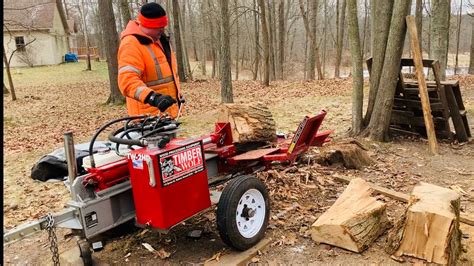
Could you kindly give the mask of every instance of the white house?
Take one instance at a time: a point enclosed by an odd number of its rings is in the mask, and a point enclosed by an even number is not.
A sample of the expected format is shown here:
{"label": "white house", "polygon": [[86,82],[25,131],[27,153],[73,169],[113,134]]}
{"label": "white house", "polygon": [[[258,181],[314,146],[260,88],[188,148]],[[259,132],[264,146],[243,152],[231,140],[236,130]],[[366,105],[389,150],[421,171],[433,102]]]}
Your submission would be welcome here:
{"label": "white house", "polygon": [[58,64],[64,61],[64,56],[68,51],[70,46],[75,46],[74,25],[74,20],[66,20],[66,17],[60,15],[55,0],[5,0],[3,5],[4,11],[3,38],[7,59],[14,53],[9,65],[13,67],[51,65]]}

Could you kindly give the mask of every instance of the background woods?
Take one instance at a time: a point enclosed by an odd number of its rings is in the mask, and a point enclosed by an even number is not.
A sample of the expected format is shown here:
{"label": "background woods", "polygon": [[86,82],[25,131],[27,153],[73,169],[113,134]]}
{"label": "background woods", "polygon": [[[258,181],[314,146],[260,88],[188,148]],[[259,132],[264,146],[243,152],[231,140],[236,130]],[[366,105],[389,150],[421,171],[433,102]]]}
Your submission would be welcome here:
{"label": "background woods", "polygon": [[[443,81],[448,74],[474,72],[472,60],[472,3],[467,0],[361,1],[334,0],[330,1],[304,0],[221,0],[217,1],[203,0],[176,1],[162,0],[157,2],[163,5],[167,11],[170,24],[167,31],[177,56],[179,77],[183,81],[216,78],[221,80],[221,98],[223,102],[233,102],[232,80],[260,80],[265,87],[277,80],[304,80],[344,78],[352,75],[354,82],[352,133],[365,135],[377,140],[387,140],[388,119],[397,79],[398,63],[401,57],[411,57],[411,51],[406,34],[404,17],[409,14],[415,15],[423,58],[437,59],[440,64],[440,77]],[[116,71],[117,65],[115,56],[120,35],[130,19],[135,19],[138,11],[144,0],[60,0],[56,1],[36,0],[22,6],[19,1],[7,1],[5,7],[4,35],[5,45],[4,65],[10,74],[10,67],[25,64],[32,66],[46,64],[35,57],[35,31],[39,26],[37,21],[18,22],[13,13],[22,10],[26,12],[38,12],[48,6],[55,6],[64,28],[54,36],[65,40],[62,50],[78,53],[87,62],[86,71],[94,68],[94,60],[107,59],[110,77],[110,96],[107,103],[122,103],[123,99],[117,89]],[[4,82],[4,93],[11,93],[12,100],[16,98],[13,82],[9,79],[7,87]],[[364,61],[372,57],[372,68],[369,83],[364,87],[363,79],[370,77]],[[24,36],[18,37],[18,29],[24,30]],[[364,88],[368,89],[364,100]],[[362,105],[365,99],[367,106]]]}
{"label": "background woods", "polygon": [[[327,113],[318,132],[330,132],[331,142],[310,149],[292,164],[272,164],[271,170],[257,170],[256,175],[268,188],[272,206],[267,233],[269,246],[252,255],[251,263],[316,264],[364,264],[427,263],[418,259],[399,255],[412,243],[422,243],[428,234],[418,224],[437,220],[424,221],[425,212],[418,212],[409,195],[419,183],[434,184],[458,192],[456,198],[445,197],[426,186],[417,189],[431,211],[449,211],[459,216],[462,235],[456,230],[436,230],[428,236],[453,235],[445,238],[461,241],[459,263],[472,265],[474,256],[474,237],[473,217],[474,147],[471,134],[474,130],[474,45],[473,0],[155,0],[166,8],[169,24],[166,31],[177,58],[182,91],[186,100],[184,115],[180,117],[179,137],[190,138],[209,135],[222,116],[222,103],[234,103],[233,122],[244,117],[243,104],[256,105],[256,116],[248,116],[253,128],[267,123],[273,127],[269,138],[275,139],[274,132],[291,137],[305,116],[312,116],[324,109]],[[64,133],[73,131],[75,143],[87,143],[102,124],[128,114],[117,83],[117,52],[121,34],[147,0],[5,0],[4,5],[4,36],[3,49],[4,71],[4,205],[4,229],[9,230],[16,226],[62,210],[72,197],[63,182],[38,182],[32,178],[32,168],[41,158],[64,145]],[[213,209],[175,227],[167,236],[147,229],[127,228],[118,236],[106,236],[103,250],[92,253],[98,261],[117,264],[165,263],[223,263],[233,252],[220,239]],[[4,247],[5,265],[48,264],[51,259],[48,235],[44,232]],[[396,242],[399,234],[386,231],[386,219],[397,225],[390,230],[402,229],[400,222],[415,222],[417,229],[405,244]],[[352,206],[354,202],[382,202],[367,219],[363,218],[365,232],[354,238],[364,205]],[[56,234],[60,252],[78,247],[69,230],[57,227]],[[330,236],[340,242],[338,232],[343,232],[344,243],[363,253],[355,254],[328,241]],[[343,217],[334,227],[324,217]],[[441,208],[439,201],[430,198],[437,195],[451,205]],[[368,181],[346,187],[347,183],[358,178]],[[190,239],[190,232],[201,231],[199,238]],[[107,131],[96,139],[107,140]],[[424,251],[422,255],[443,254]],[[392,246],[388,255],[386,241]],[[405,219],[403,213],[416,216]],[[386,215],[376,214],[383,209]],[[71,56],[78,55],[78,63]]]}

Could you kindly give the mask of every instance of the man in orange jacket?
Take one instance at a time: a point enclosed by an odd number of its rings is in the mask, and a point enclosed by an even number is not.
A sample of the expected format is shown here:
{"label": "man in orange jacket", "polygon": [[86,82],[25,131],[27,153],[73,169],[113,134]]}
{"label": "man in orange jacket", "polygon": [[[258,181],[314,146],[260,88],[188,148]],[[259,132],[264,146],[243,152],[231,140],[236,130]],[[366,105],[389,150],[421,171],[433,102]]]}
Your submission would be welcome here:
{"label": "man in orange jacket", "polygon": [[118,76],[119,87],[122,93],[126,98],[128,114],[131,116],[136,115],[147,114],[156,115],[160,112],[167,112],[171,117],[176,118],[179,109],[178,105],[182,105],[176,58],[170,44],[169,39],[164,33],[164,29],[167,25],[168,21],[165,10],[158,3],[147,3],[141,7],[137,20],[130,21],[121,35],[121,41],[118,53],[118,63],[119,67]]}

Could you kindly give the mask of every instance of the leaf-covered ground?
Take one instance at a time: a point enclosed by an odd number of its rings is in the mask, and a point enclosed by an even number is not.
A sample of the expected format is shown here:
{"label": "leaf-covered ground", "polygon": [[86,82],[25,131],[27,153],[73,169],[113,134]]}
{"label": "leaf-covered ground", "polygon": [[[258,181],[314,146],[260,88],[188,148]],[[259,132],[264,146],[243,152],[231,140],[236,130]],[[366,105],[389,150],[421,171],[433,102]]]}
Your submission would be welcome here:
{"label": "leaf-covered ground", "polygon": [[[269,234],[272,238],[271,248],[259,254],[253,262],[314,263],[397,263],[382,251],[385,235],[378,239],[374,245],[361,255],[324,245],[317,245],[309,237],[308,228],[334,201],[344,189],[345,185],[334,180],[333,176],[361,177],[383,186],[408,193],[419,180],[455,189],[462,192],[462,210],[468,213],[474,213],[474,146],[471,142],[461,145],[454,143],[441,142],[439,156],[430,156],[427,150],[427,142],[423,140],[397,139],[390,143],[374,143],[363,140],[364,144],[370,149],[369,154],[378,164],[359,171],[318,165],[310,160],[291,167],[273,169],[259,174],[266,183],[271,193],[272,213]],[[61,147],[64,133],[73,130],[75,143],[88,142],[95,131],[108,120],[126,115],[125,106],[109,106],[104,104],[108,96],[107,72],[105,63],[94,63],[92,72],[83,71],[85,65],[81,63],[13,71],[18,101],[12,102],[8,95],[4,97],[4,226],[7,230],[18,224],[38,218],[48,213],[60,210],[69,199],[69,194],[62,183],[42,183],[33,181],[30,177],[31,167],[41,156]],[[305,115],[318,113],[322,108],[329,112],[322,128],[335,130],[333,136],[336,141],[344,136],[350,127],[351,109],[350,101],[351,79],[340,79],[308,82],[298,81],[286,81],[272,82],[269,88],[252,81],[237,81],[233,83],[235,102],[262,102],[269,107],[277,123],[277,130],[292,133]],[[110,237],[105,249],[94,255],[101,261],[118,263],[133,262],[153,264],[170,253],[166,261],[199,263],[224,255],[228,250],[220,240],[216,230],[214,212],[209,212],[180,226],[169,235],[161,237],[151,232],[136,230],[120,236]],[[183,119],[182,136],[197,136],[212,131],[220,98],[220,82],[211,80],[201,80],[182,85],[187,100],[186,115]],[[5,262],[13,264],[29,262],[34,264],[48,262],[50,257],[45,233],[5,247]],[[474,76],[460,77],[463,96],[470,120],[471,131],[474,131]],[[390,217],[397,217],[405,205],[385,197],[379,198],[388,203]],[[60,252],[74,245],[73,240],[64,237],[66,230],[58,230],[60,241]],[[470,227],[463,226],[467,237],[463,239],[463,244],[468,247],[473,245],[474,230]],[[198,228],[204,232],[200,240],[192,240],[185,238],[188,231]],[[144,247],[145,242],[159,252],[153,254]],[[472,258],[474,254],[471,247],[462,259]],[[317,148],[309,154],[318,153]],[[407,258],[411,263],[417,260]],[[473,260],[463,261],[468,264]]]}

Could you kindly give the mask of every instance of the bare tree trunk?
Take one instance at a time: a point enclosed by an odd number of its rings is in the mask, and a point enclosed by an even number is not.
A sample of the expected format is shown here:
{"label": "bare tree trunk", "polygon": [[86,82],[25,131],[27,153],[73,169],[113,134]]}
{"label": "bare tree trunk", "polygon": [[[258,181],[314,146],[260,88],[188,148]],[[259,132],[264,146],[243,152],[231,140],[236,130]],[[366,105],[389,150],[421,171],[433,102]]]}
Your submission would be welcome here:
{"label": "bare tree trunk", "polygon": [[117,8],[118,14],[114,14],[115,18],[116,16],[119,23],[119,26],[118,31],[121,32],[123,31],[124,27],[124,25],[122,25],[128,22],[123,22],[122,17],[121,19],[121,15],[122,11],[121,12],[122,6],[120,2],[115,2]]}
{"label": "bare tree trunk", "polygon": [[308,80],[309,75],[308,71],[309,61],[309,51],[308,46],[309,48],[309,44],[311,41],[311,37],[310,39],[309,34],[310,33],[306,32],[305,37],[304,54],[304,80]]}
{"label": "bare tree trunk", "polygon": [[201,42],[201,67],[202,75],[206,77],[207,52],[207,48],[206,37],[207,31],[205,30],[206,26],[206,19],[205,19],[207,15],[206,12],[206,5],[204,0],[200,4],[201,14],[200,19],[202,31],[201,32],[202,41]]}
{"label": "bare tree trunk", "polygon": [[182,45],[183,53],[183,60],[185,64],[185,71],[186,79],[193,79],[192,76],[191,66],[190,65],[188,53],[188,49],[186,44],[188,43],[186,40],[186,26],[185,28],[186,23],[185,19],[186,15],[186,1],[185,0],[184,4],[183,13],[180,12],[178,18],[179,16],[180,25],[182,25],[182,27],[180,27],[180,33]]}
{"label": "bare tree trunk", "polygon": [[[4,63],[6,68],[8,80],[10,88],[12,100],[13,101],[17,100],[14,86],[10,70],[10,65],[8,60],[6,54],[5,46],[3,46],[3,55]],[[4,90],[4,95],[5,93],[5,89]],[[5,87],[5,85],[3,86]]]}
{"label": "bare tree trunk", "polygon": [[363,58],[365,54],[366,38],[368,18],[368,13],[367,0],[364,0],[364,17],[363,30],[362,45],[361,52],[362,58]]}
{"label": "bare tree trunk", "polygon": [[363,68],[362,57],[359,33],[357,5],[357,0],[348,0],[347,6],[348,26],[349,41],[352,60],[352,73],[353,81],[352,104],[352,135],[357,135],[361,132],[362,126],[362,117],[363,95]]}
{"label": "bare tree trunk", "polygon": [[474,17],[471,17],[471,46],[470,57],[469,68],[468,73],[470,74],[474,74]]}
{"label": "bare tree trunk", "polygon": [[384,141],[388,139],[388,134],[392,108],[395,91],[398,79],[400,63],[406,32],[406,25],[405,18],[410,12],[411,1],[403,0],[395,0],[394,5],[393,12],[385,55],[382,74],[380,80],[383,80],[384,86],[379,87],[375,102],[375,106],[378,106],[373,111],[369,124],[364,134],[369,136],[370,139],[377,141]]}
{"label": "bare tree trunk", "polygon": [[126,101],[119,89],[118,82],[118,64],[117,55],[119,42],[119,38],[117,32],[115,21],[115,17],[113,11],[112,0],[102,0],[98,2],[99,13],[101,18],[103,32],[102,37],[104,40],[105,45],[108,69],[110,86],[110,94],[106,104],[122,104]]}
{"label": "bare tree trunk", "polygon": [[235,20],[236,26],[236,43],[235,62],[235,80],[238,80],[239,74],[239,47],[240,31],[239,24],[238,5],[238,0],[234,0],[235,9],[236,15],[236,22]]}
{"label": "bare tree trunk", "polygon": [[294,58],[294,54],[293,52],[294,44],[296,36],[296,29],[293,29],[293,33],[291,39],[292,39],[290,47],[290,49],[289,54],[288,52],[290,58]]}
{"label": "bare tree trunk", "polygon": [[181,82],[185,82],[187,81],[187,77],[185,73],[185,65],[182,45],[183,43],[181,39],[181,36],[179,16],[180,11],[179,8],[179,2],[177,1],[172,1],[173,10],[174,32],[175,44],[176,48],[175,50],[178,68],[178,72],[179,78]]}
{"label": "bare tree trunk", "polygon": [[431,24],[432,26],[431,20],[432,22],[431,6],[430,1],[424,1],[425,8],[428,14],[428,29],[427,33],[428,33],[427,39],[427,43],[426,48],[429,58],[432,59],[431,46],[431,31],[432,29]]}
{"label": "bare tree trunk", "polygon": [[438,60],[440,64],[440,79],[444,81],[446,77],[447,53],[448,48],[449,28],[449,10],[450,1],[446,0],[432,0],[432,11],[431,44],[431,55],[432,59]]}
{"label": "bare tree trunk", "polygon": [[222,44],[220,58],[221,64],[220,68],[221,72],[221,103],[232,103],[233,101],[232,81],[231,72],[231,66],[230,43],[230,30],[229,19],[228,0],[219,0],[220,6],[221,23],[220,30],[221,28]]}
{"label": "bare tree trunk", "polygon": [[260,7],[262,32],[264,43],[264,77],[263,82],[264,86],[269,86],[270,72],[270,50],[269,52],[270,47],[270,43],[266,19],[265,5],[265,1],[263,0],[258,0],[258,3]]}
{"label": "bare tree trunk", "polygon": [[[211,53],[212,57],[213,64],[212,65],[212,72],[211,76],[213,79],[216,78],[217,68],[218,68],[217,63],[217,53],[215,49],[212,49]],[[215,45],[214,39],[213,41],[212,41],[214,45],[213,46]]]}
{"label": "bare tree trunk", "polygon": [[318,45],[316,34],[317,34],[317,26],[318,4],[319,1],[315,0],[311,0],[313,1],[309,1],[309,8],[308,12],[310,15],[310,23],[309,23],[311,35],[310,36],[311,41],[310,46],[310,53],[309,57],[310,59],[309,64],[310,62],[309,69],[309,79],[314,80],[315,78],[315,69],[317,69],[318,75],[318,79],[324,79],[324,75],[322,71]]}
{"label": "bare tree trunk", "polygon": [[270,64],[270,80],[275,80],[275,47],[274,43],[275,27],[273,9],[274,9],[273,0],[272,1],[268,1],[268,9],[267,18],[268,18],[267,22],[269,38],[269,52],[270,58],[269,56]]}
{"label": "bare tree trunk", "polygon": [[422,28],[423,10],[423,5],[422,0],[416,0],[415,18],[418,36],[418,37],[420,48],[421,53],[423,53],[422,46],[423,48],[422,41]]}
{"label": "bare tree trunk", "polygon": [[56,4],[58,11],[66,32],[65,31],[67,47],[67,51],[71,51],[70,42],[70,31],[69,26],[67,22],[67,16],[62,4],[62,1],[56,1]]}
{"label": "bare tree trunk", "polygon": [[345,18],[346,0],[342,0],[342,5],[340,9],[339,9],[339,5],[336,7],[338,12],[340,11],[340,17],[338,14],[337,17],[336,28],[337,32],[336,36],[337,40],[336,49],[336,54],[335,73],[335,77],[338,78],[340,77],[340,68],[342,53],[344,34],[344,28],[345,30],[344,24]]}
{"label": "bare tree trunk", "polygon": [[299,0],[299,5],[300,9],[303,19],[305,29],[310,40],[309,55],[309,65],[307,79],[311,80],[315,80],[315,69],[319,64],[318,73],[319,75],[320,71],[320,63],[316,62],[318,60],[319,62],[319,54],[317,44],[316,34],[317,28],[317,0],[307,2],[309,3],[308,11],[306,12],[304,7],[303,0]]}
{"label": "bare tree trunk", "polygon": [[326,64],[327,44],[328,18],[327,1],[323,1],[324,5],[324,17],[323,38],[322,65],[322,72],[324,76],[326,72]]}
{"label": "bare tree trunk", "polygon": [[247,54],[247,48],[245,45],[242,49],[241,63],[240,63],[241,65],[239,66],[243,69],[244,68],[244,64]]}
{"label": "bare tree trunk", "polygon": [[[222,39],[221,32],[219,28],[217,28],[216,31],[216,37],[214,41],[217,42],[214,47],[213,53],[214,51],[215,65],[215,76],[216,74],[220,80],[220,75],[221,71],[220,70],[220,54],[222,53],[221,48]],[[216,10],[214,6],[214,2],[212,1],[207,1],[209,9],[209,14],[220,14],[219,9]],[[220,18],[219,16],[212,16],[214,17],[210,17],[210,19],[215,18],[215,22],[211,21],[211,23],[215,23],[215,25],[221,25]]]}
{"label": "bare tree trunk", "polygon": [[87,53],[87,66],[86,70],[89,71],[91,71],[91,65],[90,48],[88,36],[88,32],[87,27],[84,10],[84,0],[81,0],[81,5],[80,9],[79,9],[83,25],[84,35],[86,45]]}
{"label": "bare tree trunk", "polygon": [[370,86],[367,111],[364,120],[364,124],[367,125],[370,121],[379,88],[380,80],[382,75],[386,50],[391,23],[394,0],[377,0],[373,1],[372,12],[373,19],[372,46],[372,66],[370,76]]}
{"label": "bare tree trunk", "polygon": [[370,14],[371,12],[370,21],[370,33],[371,31],[370,38],[370,45],[371,43],[370,49],[370,53],[371,57],[373,57],[374,47],[373,48],[374,40],[374,33],[376,32],[375,27],[375,19],[378,18],[374,13],[377,11],[375,5],[376,7],[376,4],[377,0],[370,0],[370,10],[371,8]]}
{"label": "bare tree trunk", "polygon": [[317,48],[318,45],[317,40],[316,33],[317,35],[317,22],[318,6],[318,2],[320,1],[314,0],[310,0],[309,3],[308,13],[310,24],[310,40],[311,40],[309,48],[309,72],[308,79],[313,80],[315,79],[316,59],[317,56],[319,56],[319,52]]}
{"label": "bare tree trunk", "polygon": [[67,0],[62,0],[61,2],[63,3],[65,16],[66,16],[66,19],[69,19],[69,10],[67,4]]}
{"label": "bare tree trunk", "polygon": [[214,79],[216,77],[217,69],[217,59],[216,50],[220,49],[216,45],[214,33],[214,28],[212,19],[210,15],[213,11],[211,8],[210,0],[204,0],[207,4],[206,8],[208,21],[210,32],[209,31],[211,44],[210,46],[212,61],[212,72],[211,77]]}
{"label": "bare tree trunk", "polygon": [[457,74],[458,66],[458,59],[460,40],[460,35],[462,20],[462,0],[460,0],[459,11],[458,16],[457,35],[456,50],[455,63],[454,72],[455,76]]}
{"label": "bare tree trunk", "polygon": [[120,0],[120,4],[121,8],[120,10],[121,16],[125,26],[126,26],[131,19],[131,15],[129,5],[129,0]]}
{"label": "bare tree trunk", "polygon": [[279,55],[278,70],[280,79],[285,79],[284,73],[285,53],[285,43],[286,37],[285,33],[286,31],[285,26],[284,5],[284,0],[280,0],[279,5],[278,11],[279,15],[278,25],[279,37]]}
{"label": "bare tree trunk", "polygon": [[[259,68],[260,61],[259,44],[259,39],[260,31],[259,33],[258,13],[256,12],[254,12],[254,23],[255,43],[255,62],[253,74],[253,79],[254,81],[257,80]],[[256,0],[254,0],[253,3],[254,10],[257,10],[257,7]]]}
{"label": "bare tree trunk", "polygon": [[[196,41],[195,30],[191,29],[191,36],[193,48],[194,55],[195,61],[199,61],[197,50],[198,45],[196,45]],[[194,23],[196,23],[195,21],[193,9],[188,6],[188,9],[190,21],[190,25],[197,25]],[[189,5],[191,4],[187,1],[185,1],[185,4]]]}

